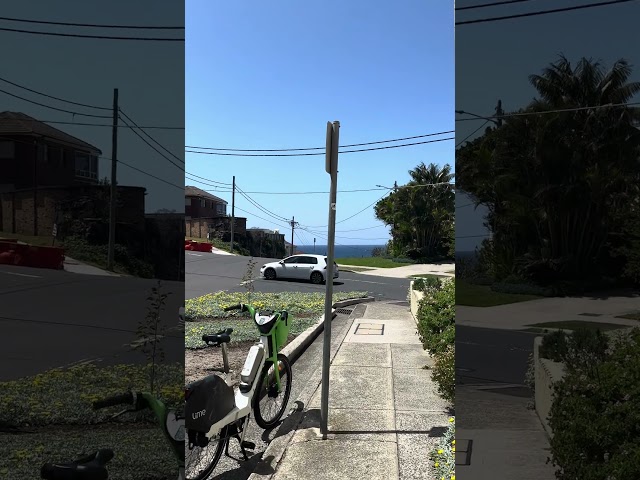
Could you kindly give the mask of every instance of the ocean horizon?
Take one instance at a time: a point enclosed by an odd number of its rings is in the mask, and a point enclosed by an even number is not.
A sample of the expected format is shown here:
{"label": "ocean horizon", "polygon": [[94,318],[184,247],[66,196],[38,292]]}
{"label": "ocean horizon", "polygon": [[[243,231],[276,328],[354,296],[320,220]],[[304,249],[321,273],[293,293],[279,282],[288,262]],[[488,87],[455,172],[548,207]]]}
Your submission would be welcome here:
{"label": "ocean horizon", "polygon": [[[335,250],[334,252],[335,258],[360,258],[371,257],[372,250],[377,247],[380,248],[386,245],[335,245]],[[316,244],[314,249],[314,245],[295,245],[296,252],[311,254],[326,255],[328,248],[326,245],[320,245]]]}

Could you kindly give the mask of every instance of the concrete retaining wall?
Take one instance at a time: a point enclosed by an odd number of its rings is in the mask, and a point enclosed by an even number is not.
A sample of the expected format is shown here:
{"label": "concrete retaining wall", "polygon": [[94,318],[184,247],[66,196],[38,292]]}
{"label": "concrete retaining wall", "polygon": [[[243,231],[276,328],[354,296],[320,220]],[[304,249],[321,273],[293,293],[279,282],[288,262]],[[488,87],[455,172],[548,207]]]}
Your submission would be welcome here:
{"label": "concrete retaining wall", "polygon": [[548,420],[549,415],[553,400],[553,384],[562,379],[565,373],[565,369],[563,364],[539,357],[539,350],[543,337],[535,337],[534,342],[535,388],[535,406],[536,412],[540,419],[547,434],[551,437],[553,436]]}
{"label": "concrete retaining wall", "polygon": [[424,297],[424,293],[419,291],[413,290],[414,281],[411,281],[409,286],[410,306],[411,312],[417,324],[417,314],[420,300]]}

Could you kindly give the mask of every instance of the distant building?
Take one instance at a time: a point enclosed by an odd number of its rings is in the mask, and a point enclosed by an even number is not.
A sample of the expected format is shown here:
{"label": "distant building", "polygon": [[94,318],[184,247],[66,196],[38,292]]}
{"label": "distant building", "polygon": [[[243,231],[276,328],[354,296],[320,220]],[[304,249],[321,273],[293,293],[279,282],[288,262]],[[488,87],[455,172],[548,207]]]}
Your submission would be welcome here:
{"label": "distant building", "polygon": [[[99,148],[23,113],[6,111],[0,113],[0,159],[2,166],[0,177],[0,230],[8,233],[34,235],[52,235],[54,223],[59,228],[63,222],[79,218],[88,221],[104,221],[99,212],[104,212],[108,205],[108,187],[99,183],[98,158],[102,153]],[[144,229],[145,188],[118,186],[119,203],[117,213],[118,224],[125,224],[133,230]]]}
{"label": "distant building", "polygon": [[[206,238],[209,233],[214,234],[219,237],[225,237],[230,235],[231,225],[231,218],[227,214],[227,208],[228,202],[205,191],[193,186],[185,186],[185,213],[186,235],[190,237],[199,238]],[[235,217],[234,228],[234,233],[243,234],[246,232],[246,218],[240,217]]]}
{"label": "distant building", "polygon": [[185,215],[187,219],[209,218],[227,215],[227,208],[228,202],[203,190],[193,186],[185,186]]}

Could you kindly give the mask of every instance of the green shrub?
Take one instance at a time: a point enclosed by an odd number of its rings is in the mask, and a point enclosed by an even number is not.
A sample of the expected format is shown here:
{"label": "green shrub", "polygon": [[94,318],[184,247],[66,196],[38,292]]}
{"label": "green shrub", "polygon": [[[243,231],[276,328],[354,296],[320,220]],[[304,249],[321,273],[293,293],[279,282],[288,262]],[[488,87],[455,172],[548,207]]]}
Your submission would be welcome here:
{"label": "green shrub", "polygon": [[418,311],[418,333],[425,349],[436,355],[445,351],[447,347],[454,344],[455,336],[455,284],[451,279],[443,283],[442,288],[424,296],[420,303]]}
{"label": "green shrub", "polygon": [[449,402],[454,402],[455,398],[455,345],[449,345],[445,351],[435,356],[435,361],[432,373],[432,379],[438,386],[438,391],[442,398]]}
{"label": "green shrub", "polygon": [[550,413],[549,424],[554,433],[550,443],[553,463],[557,468],[556,479],[561,480],[623,480],[637,478],[640,468],[640,329],[636,329],[628,336],[620,340],[588,368],[578,368],[568,371],[564,378],[555,385],[554,401]]}
{"label": "green shrub", "polygon": [[425,277],[423,278],[418,278],[414,281],[413,286],[413,290],[429,293],[442,288],[442,281],[437,277]]}
{"label": "green shrub", "polygon": [[609,346],[609,338],[599,330],[581,329],[577,329],[569,335],[563,330],[552,332],[544,336],[539,352],[541,357],[557,362],[564,363],[567,369],[572,370],[578,370],[589,369],[593,365],[604,360]]}

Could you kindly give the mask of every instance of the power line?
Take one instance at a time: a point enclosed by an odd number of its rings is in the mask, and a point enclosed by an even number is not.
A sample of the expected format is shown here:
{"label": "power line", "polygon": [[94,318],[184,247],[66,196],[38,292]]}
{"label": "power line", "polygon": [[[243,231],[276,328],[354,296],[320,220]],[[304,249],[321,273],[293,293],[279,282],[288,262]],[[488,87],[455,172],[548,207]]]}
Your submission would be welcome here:
{"label": "power line", "polygon": [[489,237],[492,235],[490,234],[483,234],[481,235],[471,235],[455,237],[455,239],[461,239],[474,238]]}
{"label": "power line", "polygon": [[[189,146],[184,147],[189,148],[204,150],[231,151],[246,152],[273,152],[300,151],[321,150],[325,150],[326,147],[300,148],[276,149],[248,149],[226,148],[205,147]],[[415,136],[395,139],[347,145],[340,146],[340,148],[349,148],[353,147],[395,142],[441,135],[446,134],[455,133],[455,129],[450,131],[439,132]]]}
{"label": "power line", "polygon": [[[230,156],[253,157],[289,157],[325,155],[325,152],[313,153],[285,154],[251,154],[229,153],[225,153],[204,151],[186,150],[187,153],[193,153],[207,155]],[[412,146],[416,145],[434,143],[456,139],[450,136],[449,138],[439,139],[392,146],[378,147],[373,148],[361,149],[339,152],[341,154],[361,152],[397,148]]]}
{"label": "power line", "polygon": [[465,21],[455,22],[456,26],[471,24],[494,22],[504,20],[537,16],[572,11],[598,7],[632,2],[637,0],[612,0],[608,1],[574,6],[525,13],[503,16],[478,19]]}
{"label": "power line", "polygon": [[0,77],[0,81],[7,83],[14,86],[28,91],[51,99],[75,105],[84,107],[110,111],[112,108],[80,103],[72,101],[46,94],[24,86],[10,81],[6,79]]}
{"label": "power line", "polygon": [[[119,110],[122,115],[132,123],[136,127],[148,138],[169,154],[173,156],[175,159],[184,164],[186,162],[182,159],[169,150],[156,140],[149,134],[139,127],[135,121],[130,117],[120,108]],[[136,130],[131,130],[134,131]]]}
{"label": "power line", "polygon": [[580,107],[533,112],[524,112],[506,113],[499,116],[495,116],[479,117],[456,119],[455,122],[467,121],[488,120],[492,120],[500,118],[528,116],[543,115],[557,113],[574,112],[588,110],[595,110],[607,108],[614,108],[631,106],[640,105],[640,102],[633,102],[629,103],[608,104],[592,106]]}
{"label": "power line", "polygon": [[[275,192],[253,191],[245,191],[245,193],[250,194],[280,195],[298,195],[321,194],[328,194],[331,192],[323,191],[295,192]],[[339,190],[338,193],[350,193],[361,192],[382,191],[388,189],[382,188],[373,188],[369,189],[365,189],[343,190]],[[226,191],[231,191],[231,188]]]}
{"label": "power line", "polygon": [[248,196],[243,190],[239,188],[236,183],[236,190],[246,199],[252,204],[264,213],[274,218],[279,220],[288,222],[289,220],[284,217],[280,216],[260,205]]}
{"label": "power line", "polygon": [[[213,180],[203,177],[187,172],[187,174],[193,177],[199,178],[211,182],[222,185],[226,185],[230,186],[233,184],[229,183],[226,183]],[[231,191],[231,189],[228,190]]]}
{"label": "power line", "polygon": [[69,26],[79,27],[102,28],[129,29],[163,30],[184,30],[186,27],[172,26],[151,26],[129,25],[94,24],[47,21],[28,19],[24,19],[4,17],[0,17],[0,20],[23,23],[52,25]]}
{"label": "power line", "polygon": [[[147,172],[131,165],[121,160],[118,160],[118,163],[126,166],[132,169],[150,177],[177,188],[184,191],[184,186],[177,185]],[[105,157],[100,157],[108,160],[112,160]]]}
{"label": "power line", "polygon": [[463,144],[466,141],[489,123],[490,123],[490,120],[486,120],[484,123],[470,134],[468,135],[462,140],[457,144],[456,143],[456,148]]}
{"label": "power line", "polygon": [[270,219],[266,219],[246,210],[243,209],[237,206],[234,208],[245,213],[253,216],[262,220],[266,221],[284,228],[288,228],[291,226],[289,225],[283,225]]}
{"label": "power line", "polygon": [[[345,221],[349,220],[362,213],[377,203],[381,200],[386,196],[389,194],[385,192],[385,194],[375,201],[358,212],[340,221],[337,221],[335,225],[346,222]],[[328,226],[329,225],[325,225],[321,226],[307,226],[307,228],[324,228]]]}
{"label": "power line", "polygon": [[474,5],[459,7],[455,7],[454,11],[461,11],[468,10],[485,8],[489,7],[520,3],[527,3],[533,0],[504,0],[490,3]]}
{"label": "power line", "polygon": [[[191,174],[189,172],[185,172],[185,180],[188,180],[192,182],[212,187],[219,188],[220,188],[218,185],[210,183],[200,180],[194,178],[190,178]],[[230,193],[233,191],[230,189],[226,190],[217,190],[218,193]]]}
{"label": "power line", "polygon": [[98,115],[82,113],[69,110],[62,109],[57,107],[55,107],[31,100],[12,93],[8,92],[4,90],[0,89],[0,92],[13,97],[24,101],[33,104],[43,107],[74,115],[76,115],[97,118],[111,118],[110,116],[104,115]]}
{"label": "power line", "polygon": [[164,41],[173,42],[184,42],[185,38],[173,38],[151,37],[136,37],[114,36],[97,35],[77,34],[50,32],[37,31],[0,27],[0,31],[28,34],[47,36],[53,36],[75,38],[102,39],[107,40],[145,41],[164,42]]}
{"label": "power line", "polygon": [[[31,121],[35,121],[47,124],[53,124],[79,126],[102,127],[113,128],[113,124],[99,124],[91,123],[71,122],[65,121],[43,120],[38,120],[34,119]],[[148,129],[171,130],[185,130],[185,127],[158,126],[143,126],[139,129]],[[136,128],[126,125],[120,124],[116,127],[125,129]],[[21,121],[29,121],[29,119],[24,119]]]}
{"label": "power line", "polygon": [[[151,148],[177,168],[184,172],[185,170],[183,167],[176,163],[150,143],[138,133],[135,129],[131,129],[130,131],[132,132]],[[127,124],[128,124],[126,120],[124,118],[120,117],[126,125]]]}

